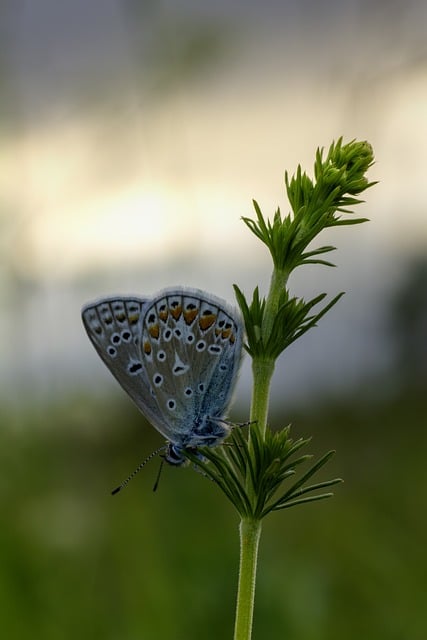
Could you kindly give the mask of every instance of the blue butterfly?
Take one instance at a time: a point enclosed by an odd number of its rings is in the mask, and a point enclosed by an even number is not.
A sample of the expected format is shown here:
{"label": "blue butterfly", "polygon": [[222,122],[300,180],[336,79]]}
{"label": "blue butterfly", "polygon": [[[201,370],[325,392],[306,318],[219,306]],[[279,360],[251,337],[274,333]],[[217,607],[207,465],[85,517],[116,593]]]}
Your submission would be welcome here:
{"label": "blue butterfly", "polygon": [[164,459],[171,465],[180,466],[186,462],[185,451],[197,452],[199,446],[218,446],[230,432],[230,427],[225,418],[236,382],[242,354],[243,326],[240,316],[223,301],[210,294],[197,289],[177,287],[163,291],[151,298],[125,297],[105,298],[84,306],[82,310],[83,323],[90,339],[99,355],[123,388],[150,422],[166,439]]}

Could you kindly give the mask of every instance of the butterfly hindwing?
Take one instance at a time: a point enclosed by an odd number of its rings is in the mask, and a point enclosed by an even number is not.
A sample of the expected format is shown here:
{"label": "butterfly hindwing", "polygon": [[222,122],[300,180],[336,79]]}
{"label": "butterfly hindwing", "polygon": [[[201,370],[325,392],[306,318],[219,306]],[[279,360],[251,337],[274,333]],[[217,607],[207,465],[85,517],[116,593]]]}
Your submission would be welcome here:
{"label": "butterfly hindwing", "polygon": [[215,428],[215,423],[206,419],[223,417],[230,401],[240,363],[243,333],[240,318],[221,301],[198,290],[174,289],[162,293],[145,306],[142,319],[141,357],[148,380],[153,388],[162,422],[169,425],[169,439],[180,446],[203,444],[205,438],[215,440],[215,433],[225,435],[224,427]]}

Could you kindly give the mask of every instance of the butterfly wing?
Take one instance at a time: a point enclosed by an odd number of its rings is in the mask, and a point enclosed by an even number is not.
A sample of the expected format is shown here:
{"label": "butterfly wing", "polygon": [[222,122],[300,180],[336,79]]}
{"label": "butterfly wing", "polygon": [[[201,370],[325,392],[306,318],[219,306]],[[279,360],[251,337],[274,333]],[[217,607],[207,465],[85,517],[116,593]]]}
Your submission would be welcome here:
{"label": "butterfly wing", "polygon": [[236,380],[242,352],[243,328],[239,315],[221,300],[196,289],[175,288],[163,292],[145,304],[142,313],[140,357],[157,404],[157,410],[153,420],[154,425],[173,443],[181,447],[203,445],[209,437],[215,444],[216,436],[220,440],[226,433],[225,428],[209,418],[222,418],[228,407]]}
{"label": "butterfly wing", "polygon": [[156,408],[156,404],[152,398],[151,387],[149,383],[141,361],[139,345],[141,321],[141,312],[146,301],[142,298],[132,297],[113,297],[99,300],[84,306],[82,310],[82,320],[88,335],[97,352],[110,371],[142,412],[146,414],[151,410]]}

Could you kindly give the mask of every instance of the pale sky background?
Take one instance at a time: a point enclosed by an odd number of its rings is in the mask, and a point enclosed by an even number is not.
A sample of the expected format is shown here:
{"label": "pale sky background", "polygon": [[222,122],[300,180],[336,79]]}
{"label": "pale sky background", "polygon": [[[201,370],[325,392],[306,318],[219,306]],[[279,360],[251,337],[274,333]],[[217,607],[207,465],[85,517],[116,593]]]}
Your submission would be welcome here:
{"label": "pale sky background", "polygon": [[[84,334],[80,319],[80,305],[93,298],[118,293],[148,294],[174,284],[200,287],[233,301],[232,282],[250,291],[257,283],[266,291],[270,272],[268,255],[239,219],[252,214],[251,199],[256,197],[266,215],[288,210],[283,181],[285,168],[293,173],[299,162],[311,174],[316,146],[327,146],[337,137],[367,139],[373,145],[377,162],[368,177],[381,183],[368,191],[356,215],[370,217],[369,225],[332,230],[318,240],[339,247],[333,258],[339,269],[305,268],[291,282],[294,293],[310,296],[326,290],[331,296],[344,289],[348,294],[313,332],[291,347],[280,363],[274,389],[284,400],[306,402],[310,397],[351,390],[369,376],[387,372],[392,356],[384,330],[389,300],[394,288],[404,282],[405,266],[411,255],[427,255],[425,189],[427,170],[427,4],[420,0],[404,2],[317,2],[309,0],[294,2],[138,2],[134,0],[8,1],[1,7],[0,76],[2,89],[0,207],[1,289],[0,400],[8,403],[24,389],[29,397],[49,398],[77,390],[114,389],[116,384],[103,367]],[[248,362],[237,394],[248,397]]]}

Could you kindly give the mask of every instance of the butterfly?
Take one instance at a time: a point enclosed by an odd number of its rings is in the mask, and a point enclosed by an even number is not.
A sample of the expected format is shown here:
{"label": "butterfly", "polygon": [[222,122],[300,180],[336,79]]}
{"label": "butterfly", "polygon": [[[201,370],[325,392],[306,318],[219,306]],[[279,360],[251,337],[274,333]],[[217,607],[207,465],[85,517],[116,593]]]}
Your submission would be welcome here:
{"label": "butterfly", "polygon": [[239,314],[222,300],[206,292],[191,288],[177,287],[165,290],[150,298],[128,297],[114,297],[102,299],[85,305],[82,310],[82,320],[88,335],[97,352],[110,371],[148,420],[166,439],[164,459],[171,465],[182,466],[187,460],[185,454],[187,450],[197,454],[200,446],[214,447],[222,443],[231,430],[225,418],[237,378],[242,356],[243,324]]}

